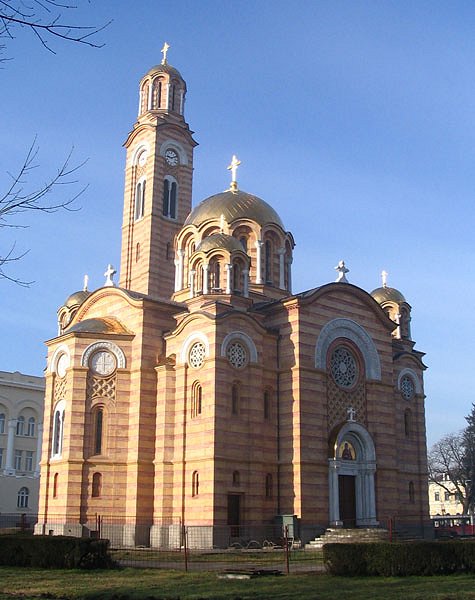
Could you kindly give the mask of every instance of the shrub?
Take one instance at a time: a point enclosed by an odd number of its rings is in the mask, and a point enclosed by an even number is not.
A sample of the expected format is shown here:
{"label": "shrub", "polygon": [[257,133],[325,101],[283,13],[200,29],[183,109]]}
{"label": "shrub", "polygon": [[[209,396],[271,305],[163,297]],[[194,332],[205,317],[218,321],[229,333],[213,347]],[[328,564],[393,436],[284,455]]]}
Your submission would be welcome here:
{"label": "shrub", "polygon": [[44,568],[63,568],[67,569],[76,568],[88,569],[97,568],[111,568],[114,564],[108,552],[109,540],[95,540],[87,538],[78,538],[62,536],[5,535],[1,537],[0,552],[0,565],[11,566],[24,566]]}

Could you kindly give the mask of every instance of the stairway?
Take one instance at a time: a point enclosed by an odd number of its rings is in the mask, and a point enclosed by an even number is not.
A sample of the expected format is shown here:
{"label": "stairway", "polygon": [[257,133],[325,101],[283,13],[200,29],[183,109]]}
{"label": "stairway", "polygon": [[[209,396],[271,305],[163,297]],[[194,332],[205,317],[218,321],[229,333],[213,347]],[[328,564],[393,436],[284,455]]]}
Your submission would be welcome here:
{"label": "stairway", "polygon": [[325,543],[372,543],[389,541],[389,533],[386,529],[378,528],[354,528],[350,529],[338,528],[328,528],[322,536],[316,538],[305,545],[305,550],[310,550],[321,549]]}

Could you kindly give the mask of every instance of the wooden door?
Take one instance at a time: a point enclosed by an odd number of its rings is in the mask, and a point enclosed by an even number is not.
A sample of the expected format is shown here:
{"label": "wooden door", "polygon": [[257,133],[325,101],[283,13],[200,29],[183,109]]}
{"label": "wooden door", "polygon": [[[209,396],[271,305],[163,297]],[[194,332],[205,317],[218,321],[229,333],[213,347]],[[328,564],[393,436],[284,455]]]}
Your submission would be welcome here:
{"label": "wooden door", "polygon": [[355,483],[356,477],[352,475],[339,475],[338,479],[339,487],[339,500],[340,520],[343,521],[343,527],[348,528],[356,527],[356,504]]}

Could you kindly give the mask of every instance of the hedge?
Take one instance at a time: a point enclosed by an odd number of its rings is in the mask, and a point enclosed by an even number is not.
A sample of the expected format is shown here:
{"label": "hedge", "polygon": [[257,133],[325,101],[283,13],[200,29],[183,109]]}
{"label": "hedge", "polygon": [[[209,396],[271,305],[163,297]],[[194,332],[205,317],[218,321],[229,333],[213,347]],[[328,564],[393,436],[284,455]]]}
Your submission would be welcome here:
{"label": "hedge", "polygon": [[475,541],[452,541],[422,542],[403,543],[361,543],[341,544],[331,543],[323,545],[323,555],[327,571],[332,575],[355,576],[372,576],[376,575],[387,576],[440,575],[459,573],[475,573]]}
{"label": "hedge", "polygon": [[70,569],[75,568],[85,569],[106,568],[111,568],[114,564],[108,552],[109,540],[97,540],[86,538],[79,538],[63,536],[40,536],[15,534],[1,536],[0,547],[0,565],[9,566],[22,566],[29,567]]}

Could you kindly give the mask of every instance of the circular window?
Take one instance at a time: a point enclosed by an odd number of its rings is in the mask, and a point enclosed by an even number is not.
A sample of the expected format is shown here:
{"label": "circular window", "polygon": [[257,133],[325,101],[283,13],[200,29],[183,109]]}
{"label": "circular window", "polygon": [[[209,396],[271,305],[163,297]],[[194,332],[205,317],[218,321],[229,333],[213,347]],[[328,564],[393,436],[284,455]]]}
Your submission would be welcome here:
{"label": "circular window", "polygon": [[228,347],[226,353],[228,359],[232,366],[238,369],[244,367],[247,363],[247,354],[246,350],[242,344],[238,342],[232,342]]}
{"label": "circular window", "polygon": [[403,397],[407,400],[412,399],[415,393],[415,388],[413,380],[408,376],[403,376],[400,382],[400,390]]}
{"label": "circular window", "polygon": [[189,354],[189,363],[191,367],[195,368],[199,368],[203,365],[205,357],[205,347],[203,343],[197,341],[191,348]]}
{"label": "circular window", "polygon": [[358,376],[358,367],[354,355],[345,347],[337,347],[334,351],[331,357],[330,364],[330,368],[331,374],[336,384],[345,388],[350,388],[356,383]]}
{"label": "circular window", "polygon": [[113,354],[105,350],[100,350],[93,354],[90,360],[89,364],[94,373],[102,376],[106,376],[111,374],[115,370],[116,366],[116,360]]}
{"label": "circular window", "polygon": [[69,366],[69,359],[67,355],[68,354],[62,353],[57,362],[56,369],[56,371],[59,377],[64,377],[66,373],[66,370]]}

